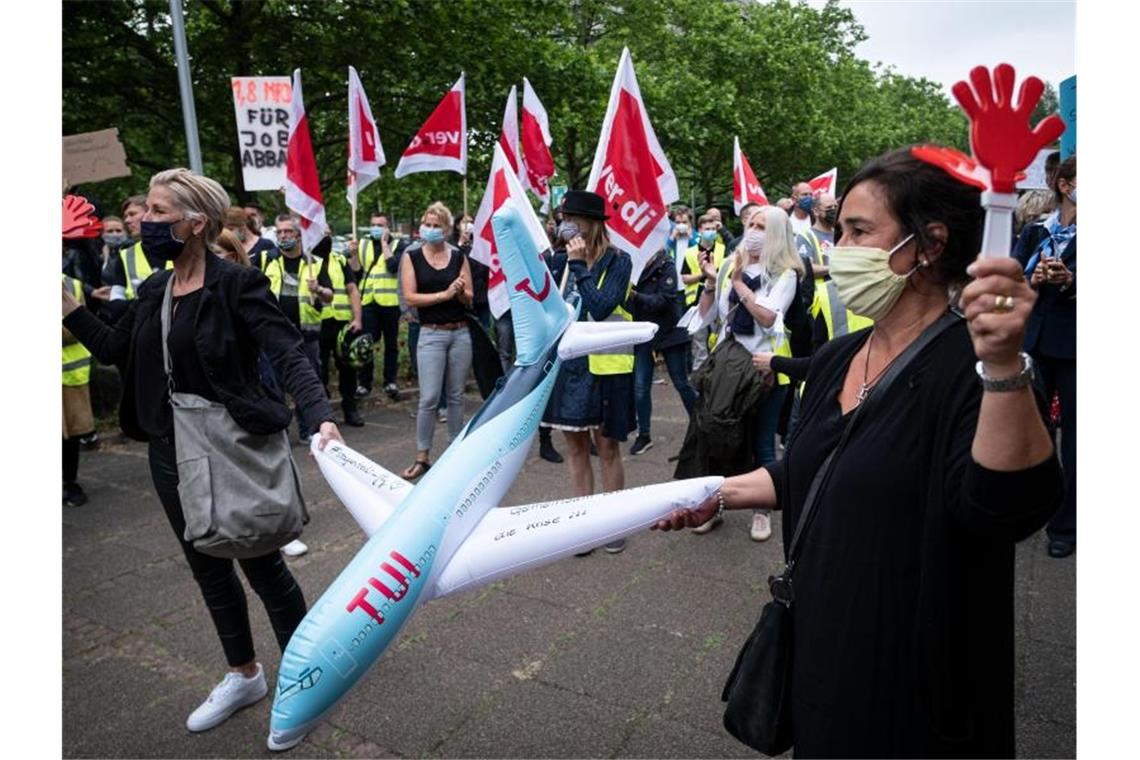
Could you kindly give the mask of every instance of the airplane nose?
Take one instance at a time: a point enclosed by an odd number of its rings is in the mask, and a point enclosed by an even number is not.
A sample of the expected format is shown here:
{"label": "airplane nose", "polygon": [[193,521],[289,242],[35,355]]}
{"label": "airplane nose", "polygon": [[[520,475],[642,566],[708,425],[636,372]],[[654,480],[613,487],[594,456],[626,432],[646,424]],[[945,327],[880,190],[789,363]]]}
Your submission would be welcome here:
{"label": "airplane nose", "polygon": [[307,725],[295,728],[278,730],[271,728],[267,740],[267,745],[268,749],[277,752],[291,749],[299,744],[311,730],[311,726]]}

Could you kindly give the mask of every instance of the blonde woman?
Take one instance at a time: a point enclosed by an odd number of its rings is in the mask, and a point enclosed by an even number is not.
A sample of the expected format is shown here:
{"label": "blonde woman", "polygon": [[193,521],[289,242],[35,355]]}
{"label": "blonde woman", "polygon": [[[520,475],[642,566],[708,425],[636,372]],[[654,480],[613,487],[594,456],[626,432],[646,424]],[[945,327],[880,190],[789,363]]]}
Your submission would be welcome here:
{"label": "blonde woman", "polygon": [[[796,295],[798,278],[804,276],[804,267],[796,251],[793,232],[787,215],[780,208],[768,206],[752,214],[733,258],[727,260],[718,273],[706,256],[701,263],[706,282],[699,304],[701,317],[707,321],[719,320],[718,345],[727,340],[735,341],[752,354],[767,352],[791,356],[783,319]],[[785,375],[769,379],[771,388],[755,411],[753,450],[754,466],[759,467],[775,461],[775,437],[779,414],[790,381]],[[754,512],[750,533],[753,540],[764,541],[772,535],[768,509],[759,509]],[[709,521],[701,532],[713,529],[718,521]]]}
{"label": "blonde woman", "polygon": [[[619,446],[636,427],[633,374],[634,357],[632,344],[627,350],[569,360],[562,365],[543,424],[563,431],[568,445],[567,457],[574,496],[589,496],[595,491],[589,444],[593,436],[601,463],[602,485],[605,492],[624,489],[624,473]],[[559,234],[566,240],[569,271],[568,287],[576,291],[581,299],[580,321],[632,320],[632,316],[624,307],[630,288],[632,263],[628,255],[610,246],[604,223],[606,217],[604,199],[595,192],[570,190],[565,194],[562,207],[563,219]],[[626,547],[623,539],[605,545],[606,552],[617,553]]]}
{"label": "blonde woman", "polygon": [[420,330],[417,349],[417,374],[420,394],[416,422],[417,449],[414,461],[402,474],[407,479],[420,478],[431,466],[430,453],[436,420],[436,407],[442,390],[446,387],[449,442],[453,441],[462,430],[464,422],[463,391],[472,363],[472,344],[465,316],[473,301],[473,287],[469,263],[459,250],[445,241],[452,228],[451,211],[439,201],[426,208],[421,220],[420,241],[407,249],[408,265],[400,267],[401,287],[406,303],[418,311]]}
{"label": "blonde woman", "polygon": [[219,235],[214,248],[214,253],[224,260],[246,267],[253,266],[242,242],[235,233],[228,229],[223,229]]}
{"label": "blonde woman", "polygon": [[[123,390],[119,419],[125,434],[147,443],[150,471],[157,495],[210,613],[230,671],[186,721],[189,731],[207,731],[268,694],[263,668],[256,659],[245,594],[231,560],[205,555],[184,539],[186,525],[179,495],[174,426],[163,359],[161,313],[167,284],[172,282],[173,311],[167,342],[172,362],[174,387],[223,404],[236,423],[254,435],[268,435],[286,429],[293,414],[280,397],[265,393],[255,370],[259,350],[273,359],[275,371],[309,425],[320,430],[322,448],[331,440],[342,441],[323,387],[302,349],[302,337],[281,312],[261,271],[232,264],[209,252],[218,239],[229,197],[218,182],[183,169],[170,169],[152,176],[141,223],[141,241],[147,257],[172,262],[172,269],[160,269],[143,281],[119,321],[110,327],[81,305],[69,290],[63,292],[63,324],[101,363],[122,366]],[[239,561],[241,569],[266,608],[277,641],[282,651],[307,611],[304,595],[278,551]]]}

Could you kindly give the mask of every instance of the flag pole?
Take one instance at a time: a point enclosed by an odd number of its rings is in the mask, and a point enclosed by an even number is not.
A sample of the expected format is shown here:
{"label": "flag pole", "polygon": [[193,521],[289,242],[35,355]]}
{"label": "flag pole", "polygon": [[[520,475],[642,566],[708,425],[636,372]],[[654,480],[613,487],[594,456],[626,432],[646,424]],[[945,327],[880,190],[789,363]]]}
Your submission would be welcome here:
{"label": "flag pole", "polygon": [[465,173],[463,176],[463,202],[464,216],[468,216],[468,192],[467,177]]}

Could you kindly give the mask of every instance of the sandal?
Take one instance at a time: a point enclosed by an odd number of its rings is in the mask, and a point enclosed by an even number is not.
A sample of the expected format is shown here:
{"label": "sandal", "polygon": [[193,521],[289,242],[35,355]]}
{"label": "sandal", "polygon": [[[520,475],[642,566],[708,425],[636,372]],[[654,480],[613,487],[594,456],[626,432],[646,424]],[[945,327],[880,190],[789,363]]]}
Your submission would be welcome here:
{"label": "sandal", "polygon": [[432,462],[417,459],[413,461],[413,465],[403,471],[402,475],[404,479],[409,480],[417,479],[423,476],[432,466]]}

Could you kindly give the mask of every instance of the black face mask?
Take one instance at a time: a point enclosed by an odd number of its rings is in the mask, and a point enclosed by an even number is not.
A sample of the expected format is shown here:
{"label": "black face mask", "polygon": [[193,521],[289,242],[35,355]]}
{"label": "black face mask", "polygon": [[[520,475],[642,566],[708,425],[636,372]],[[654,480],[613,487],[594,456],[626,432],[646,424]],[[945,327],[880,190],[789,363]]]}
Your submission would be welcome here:
{"label": "black face mask", "polygon": [[834,226],[836,222],[837,218],[837,209],[830,209],[824,213],[823,212],[822,219],[829,225]]}
{"label": "black face mask", "polygon": [[145,255],[169,261],[176,259],[182,252],[185,246],[185,241],[177,239],[174,235],[172,229],[174,222],[141,221],[141,242]]}

